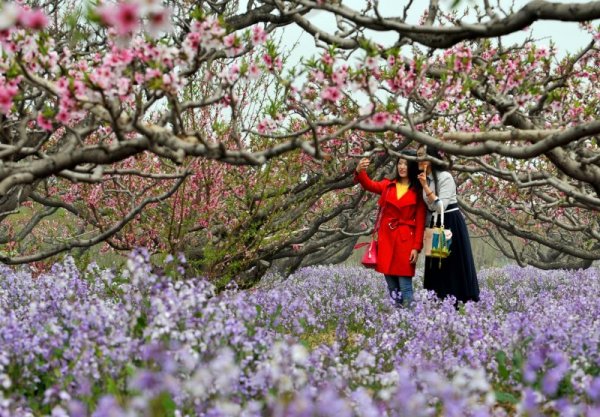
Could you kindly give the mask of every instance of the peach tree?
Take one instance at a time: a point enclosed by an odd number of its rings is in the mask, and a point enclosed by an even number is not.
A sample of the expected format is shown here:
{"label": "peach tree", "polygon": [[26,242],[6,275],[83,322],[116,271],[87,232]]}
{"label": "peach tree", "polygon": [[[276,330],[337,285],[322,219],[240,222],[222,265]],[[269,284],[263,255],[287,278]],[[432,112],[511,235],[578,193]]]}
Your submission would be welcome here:
{"label": "peach tree", "polygon": [[[359,236],[369,233],[374,201],[353,189],[352,170],[358,155],[374,155],[373,175],[383,176],[400,150],[420,143],[440,147],[460,184],[460,205],[475,228],[508,257],[544,268],[586,267],[600,257],[600,158],[598,148],[600,35],[594,21],[600,17],[600,2],[562,4],[535,0],[518,10],[491,7],[487,1],[446,12],[435,0],[422,10],[410,4],[399,9],[399,16],[387,16],[377,1],[351,7],[344,1],[123,1],[82,4],[68,0],[4,3],[0,13],[0,243],[0,259],[5,263],[37,262],[65,252],[101,245],[109,251],[145,246],[156,252],[186,251],[208,273],[238,275],[243,286],[251,286],[269,266],[291,271],[301,266],[345,260]],[[578,22],[589,43],[585,48],[561,56],[555,47],[542,47],[531,36],[510,45],[503,38],[541,20]],[[298,64],[291,62],[292,48],[281,34],[298,27],[314,40],[314,46]],[[317,11],[334,19],[335,27],[321,27],[311,18]],[[383,45],[379,33],[395,33],[396,41]],[[408,13],[419,13],[419,22],[411,22]]]}

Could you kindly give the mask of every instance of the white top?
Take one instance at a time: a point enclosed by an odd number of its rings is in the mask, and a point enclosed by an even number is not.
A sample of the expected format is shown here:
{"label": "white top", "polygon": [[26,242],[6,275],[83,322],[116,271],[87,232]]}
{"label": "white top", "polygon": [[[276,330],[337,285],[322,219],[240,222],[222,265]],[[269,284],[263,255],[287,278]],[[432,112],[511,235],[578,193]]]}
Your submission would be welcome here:
{"label": "white top", "polygon": [[423,189],[423,198],[428,209],[426,224],[429,225],[431,218],[431,213],[435,211],[440,213],[444,210],[451,204],[457,203],[456,184],[451,174],[447,171],[437,171],[438,186],[439,190],[436,189],[432,173],[427,176],[429,188],[435,193],[438,199],[430,203],[426,195]]}

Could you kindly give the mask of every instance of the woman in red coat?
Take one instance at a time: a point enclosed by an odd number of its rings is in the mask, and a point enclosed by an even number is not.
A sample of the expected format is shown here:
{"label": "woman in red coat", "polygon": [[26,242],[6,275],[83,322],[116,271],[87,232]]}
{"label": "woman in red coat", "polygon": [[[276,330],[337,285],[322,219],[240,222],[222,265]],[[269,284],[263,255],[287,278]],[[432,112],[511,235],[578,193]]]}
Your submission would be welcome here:
{"label": "woman in red coat", "polygon": [[[410,305],[413,297],[412,278],[415,274],[415,268],[419,253],[422,249],[426,215],[426,206],[423,200],[421,185],[417,178],[418,174],[418,166],[416,161],[409,161],[400,157],[397,163],[396,175],[392,180],[386,179],[379,181],[374,181],[370,179],[365,171],[370,162],[368,158],[361,159],[356,168],[355,181],[359,182],[364,189],[381,195],[378,202],[382,209],[380,225],[378,232],[378,246],[376,271],[384,274],[388,287],[390,295],[395,302],[397,307]],[[409,154],[410,150],[404,153]]]}

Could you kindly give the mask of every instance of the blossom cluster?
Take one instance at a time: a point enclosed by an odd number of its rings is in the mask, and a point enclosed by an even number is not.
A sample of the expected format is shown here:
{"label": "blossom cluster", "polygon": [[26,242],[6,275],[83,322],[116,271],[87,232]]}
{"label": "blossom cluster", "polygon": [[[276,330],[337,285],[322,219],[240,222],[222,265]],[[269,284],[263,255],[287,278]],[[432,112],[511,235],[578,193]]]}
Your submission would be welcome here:
{"label": "blossom cluster", "polygon": [[512,266],[481,272],[482,301],[455,309],[452,298],[441,302],[424,290],[418,290],[413,310],[395,310],[387,296],[381,276],[357,267],[316,267],[304,269],[286,279],[270,274],[256,290],[215,292],[210,282],[200,278],[184,278],[183,264],[170,256],[159,268],[151,263],[144,249],[132,253],[124,271],[109,271],[91,265],[81,272],[70,258],[35,279],[26,270],[3,267],[0,273],[0,416],[130,416],[134,415],[215,416],[437,416],[537,415],[548,414],[596,416],[600,410],[600,337],[599,270],[547,272]]}
{"label": "blossom cluster", "polygon": [[[149,91],[163,92],[169,95],[177,95],[189,80],[182,73],[192,74],[198,71],[203,53],[221,51],[230,58],[267,42],[268,36],[262,25],[255,25],[242,33],[227,31],[216,16],[199,16],[192,20],[182,41],[173,42],[172,10],[160,1],[131,0],[104,3],[92,9],[85,27],[91,30],[96,22],[103,31],[106,46],[93,53],[82,54],[77,43],[64,46],[58,37],[54,38],[44,32],[50,20],[43,9],[32,9],[11,3],[0,8],[0,49],[3,53],[0,59],[0,113],[17,117],[14,107],[18,95],[32,86],[41,87],[53,96],[36,116],[37,126],[51,133],[55,128],[79,122],[90,112],[94,105],[102,105],[107,98],[117,100],[126,107],[135,108],[135,100]],[[265,65],[251,61],[240,75],[240,63],[234,62],[228,70],[215,76],[230,85],[242,75],[254,80],[260,76]],[[28,74],[29,82],[23,83],[23,74]]]}

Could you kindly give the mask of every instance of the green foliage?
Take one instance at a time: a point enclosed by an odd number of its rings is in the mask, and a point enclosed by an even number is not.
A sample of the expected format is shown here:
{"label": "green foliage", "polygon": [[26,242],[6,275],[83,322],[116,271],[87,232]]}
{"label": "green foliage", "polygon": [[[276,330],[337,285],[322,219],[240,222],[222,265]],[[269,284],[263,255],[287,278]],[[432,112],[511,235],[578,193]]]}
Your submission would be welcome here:
{"label": "green foliage", "polygon": [[55,108],[54,107],[47,103],[45,103],[44,106],[42,113],[42,114],[45,118],[49,119],[55,116],[57,112]]}
{"label": "green foliage", "polygon": [[18,66],[14,61],[6,72],[6,77],[8,80],[13,79],[21,75],[21,70],[19,66]]}
{"label": "green foliage", "polygon": [[97,0],[91,0],[87,6],[86,17],[89,23],[102,24],[102,20],[101,16],[97,13],[97,8],[100,4],[101,3]]}
{"label": "green foliage", "polygon": [[132,331],[133,336],[137,338],[142,338],[144,330],[147,326],[148,325],[147,316],[146,312],[142,311],[140,315],[137,318],[136,323]]}
{"label": "green foliage", "polygon": [[169,393],[163,392],[158,395],[152,398],[150,406],[151,417],[170,417],[175,416],[176,405]]}
{"label": "green foliage", "polygon": [[83,271],[87,268],[90,263],[94,261],[93,255],[90,250],[82,250],[78,251],[74,251],[71,254],[73,257],[75,264],[79,270]]}
{"label": "green foliage", "polygon": [[366,52],[367,56],[371,57],[378,56],[380,52],[379,49],[376,44],[365,38],[361,38],[358,40],[359,46],[362,49]]}
{"label": "green foliage", "polygon": [[518,396],[517,396],[512,393],[497,391],[495,393],[495,397],[498,402],[502,404],[502,403],[510,405],[514,405],[518,404],[520,400]]}
{"label": "green foliage", "polygon": [[390,97],[391,98],[388,98],[385,109],[386,111],[391,113],[396,111],[399,109],[399,105],[397,101],[394,99]]}
{"label": "green foliage", "polygon": [[204,10],[201,6],[197,6],[190,14],[190,17],[198,21],[203,21],[205,18],[205,14]]}
{"label": "green foliage", "polygon": [[270,98],[267,106],[265,110],[265,113],[272,117],[274,120],[280,112],[284,104],[283,100],[275,99]]}
{"label": "green foliage", "polygon": [[277,46],[273,40],[272,39],[268,39],[265,44],[265,48],[268,55],[274,58],[279,55]]}
{"label": "green foliage", "polygon": [[164,84],[162,78],[158,77],[150,79],[147,84],[150,90],[160,90],[163,88]]}

